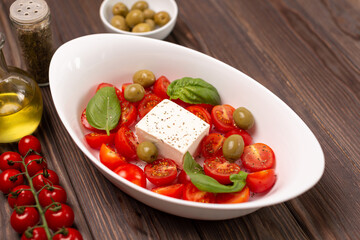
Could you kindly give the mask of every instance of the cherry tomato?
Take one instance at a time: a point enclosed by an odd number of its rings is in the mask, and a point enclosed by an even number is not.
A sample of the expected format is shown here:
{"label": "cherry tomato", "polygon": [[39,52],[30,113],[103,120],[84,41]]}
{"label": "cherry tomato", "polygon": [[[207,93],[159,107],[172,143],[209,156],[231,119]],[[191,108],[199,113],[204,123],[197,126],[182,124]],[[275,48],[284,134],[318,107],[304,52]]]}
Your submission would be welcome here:
{"label": "cherry tomato", "polygon": [[34,187],[38,192],[45,184],[54,185],[58,185],[59,183],[59,178],[55,171],[49,169],[45,169],[40,171],[35,174],[36,176],[32,179]]}
{"label": "cherry tomato", "polygon": [[82,236],[79,231],[73,228],[64,228],[61,232],[54,235],[52,239],[55,240],[83,240]]}
{"label": "cherry tomato", "polygon": [[[24,163],[27,165],[27,169],[29,174],[31,177],[35,175],[36,173],[45,168],[47,168],[47,163],[45,159],[42,156],[34,154],[28,156],[24,159]],[[22,164],[21,169],[24,173],[25,172],[25,168]]]}
{"label": "cherry tomato", "polygon": [[268,169],[276,167],[275,166],[275,156],[273,150],[268,146],[262,143],[256,143],[245,147],[241,159],[243,166],[248,170],[254,172]]}
{"label": "cherry tomato", "polygon": [[24,232],[21,238],[21,240],[48,240],[46,233],[43,227],[37,227],[33,229],[29,229]]}
{"label": "cherry tomato", "polygon": [[212,110],[211,115],[213,122],[214,125],[217,130],[221,132],[226,132],[236,128],[235,127],[235,126],[233,118],[233,113],[235,110],[232,106],[225,104],[224,105],[220,105],[214,106]]}
{"label": "cherry tomato", "polygon": [[144,117],[147,113],[159,103],[163,100],[162,99],[156,95],[151,93],[146,95],[145,95],[143,99],[140,102],[138,106],[138,110],[140,119]]}
{"label": "cherry tomato", "polygon": [[218,193],[216,196],[216,203],[228,204],[237,203],[247,202],[249,200],[250,196],[250,192],[248,187],[246,185],[241,191],[233,193]]}
{"label": "cherry tomato", "polygon": [[275,170],[273,169],[267,169],[269,170],[264,170],[256,172],[250,173],[248,175],[246,181],[247,185],[249,188],[251,192],[257,193],[261,193],[267,191],[271,189],[275,183],[276,179]]}
{"label": "cherry tomato", "polygon": [[22,185],[24,181],[23,175],[14,176],[16,175],[21,173],[21,172],[15,169],[7,169],[0,174],[0,189],[4,194],[8,194],[14,188],[19,185]]}
{"label": "cherry tomato", "polygon": [[183,199],[185,200],[197,202],[208,203],[215,203],[215,195],[212,193],[199,190],[196,186],[191,183],[187,183],[184,188],[183,193]]}
{"label": "cherry tomato", "polygon": [[19,153],[23,156],[25,156],[28,152],[30,149],[38,153],[41,153],[41,146],[40,142],[36,137],[31,135],[27,135],[20,139],[18,146]]}
{"label": "cherry tomato", "polygon": [[85,139],[88,144],[91,148],[98,149],[100,149],[101,145],[104,144],[113,144],[115,135],[115,133],[110,133],[110,135],[107,135],[107,133],[99,133],[93,132],[85,135]]}
{"label": "cherry tomato", "polygon": [[203,108],[209,112],[210,114],[214,106],[210,104],[206,104],[204,103],[202,104],[197,104],[194,106],[199,106]]}
{"label": "cherry tomato", "polygon": [[153,162],[146,165],[144,169],[145,174],[148,180],[155,185],[158,186],[168,185],[169,184],[175,180],[177,176],[177,169],[176,165],[174,161],[170,159],[158,159]]}
{"label": "cherry tomato", "polygon": [[32,227],[36,225],[39,221],[40,217],[38,211],[33,207],[19,207],[14,210],[11,216],[10,223],[14,230],[19,233],[23,233],[28,227]]}
{"label": "cherry tomato", "polygon": [[31,189],[29,186],[25,185],[19,185],[17,186],[11,190],[11,192],[8,196],[8,202],[11,207],[12,208],[14,208],[16,206],[34,205],[35,203],[35,199],[33,193],[29,190]]}
{"label": "cherry tomato", "polygon": [[49,228],[55,231],[63,227],[69,227],[73,225],[74,219],[74,213],[71,207],[63,203],[59,203],[61,204],[54,205],[49,208],[45,211],[45,217],[48,224]]}
{"label": "cherry tomato", "polygon": [[158,96],[163,99],[169,99],[169,96],[167,94],[167,89],[170,84],[170,81],[164,76],[160,76],[155,82],[153,88],[153,92]]}
{"label": "cherry tomato", "polygon": [[190,177],[188,176],[184,170],[181,170],[178,176],[178,182],[184,184],[185,184],[191,181]]}
{"label": "cherry tomato", "polygon": [[135,135],[128,127],[124,126],[122,126],[118,131],[115,136],[115,147],[118,153],[125,157],[126,158],[130,159],[134,159],[137,157],[136,150],[138,143],[136,140]]}
{"label": "cherry tomato", "polygon": [[22,159],[20,154],[16,152],[12,152],[11,151],[7,152],[4,152],[4,153],[0,155],[0,170],[3,171],[9,169],[14,169],[21,170],[21,168],[22,162],[21,164]]}
{"label": "cherry tomato", "polygon": [[127,163],[126,159],[118,153],[113,149],[105,144],[103,144],[100,149],[100,155],[99,153],[100,160],[102,163],[110,169],[113,170],[120,165],[123,164]]}
{"label": "cherry tomato", "polygon": [[85,108],[82,113],[81,116],[81,122],[84,128],[85,128],[94,132],[101,132],[101,130],[99,130],[90,125],[87,119],[86,114],[86,108]]}
{"label": "cherry tomato", "polygon": [[52,186],[48,186],[41,190],[38,196],[40,205],[43,207],[45,207],[53,203],[53,202],[66,203],[67,199],[67,194],[63,187],[62,187],[59,185],[54,185]]}
{"label": "cherry tomato", "polygon": [[242,137],[244,141],[244,146],[247,146],[252,144],[252,138],[250,134],[246,131],[241,129],[234,129],[232,130],[231,130],[225,134],[225,138],[227,138],[232,135],[236,134],[242,136]]}
{"label": "cherry tomato", "polygon": [[121,95],[121,91],[116,87],[112,84],[108,83],[102,83],[100,84],[99,84],[96,90],[96,92],[100,89],[104,87],[113,87],[115,90],[116,94],[120,101]]}
{"label": "cherry tomato", "polygon": [[124,83],[122,86],[122,90],[121,88],[122,92],[122,96],[124,92],[126,87],[129,85],[134,84],[132,83]]}
{"label": "cherry tomato", "polygon": [[135,105],[134,104],[127,101],[123,101],[122,103],[121,101],[121,112],[120,123],[119,121],[120,126],[125,126],[130,127],[136,122],[138,113],[137,114],[137,109]]}
{"label": "cherry tomato", "polygon": [[186,109],[201,119],[206,122],[210,125],[210,131],[212,128],[212,122],[210,113],[204,108],[200,106],[194,105],[187,107]]}
{"label": "cherry tomato", "polygon": [[231,183],[230,179],[230,175],[239,173],[240,171],[240,166],[235,163],[231,163],[227,161],[224,157],[211,157],[213,158],[209,158],[205,159],[204,164],[204,170],[205,174],[213,178],[222,184],[229,184]]}
{"label": "cherry tomato", "polygon": [[225,140],[225,138],[222,134],[216,133],[210,133],[210,134],[203,138],[202,142],[201,143],[201,154],[206,158],[217,156],[221,156],[222,154],[222,147]]}
{"label": "cherry tomato", "polygon": [[186,108],[192,105],[189,103],[187,103],[183,101],[180,99],[173,99],[171,100],[180,106],[184,108]]}
{"label": "cherry tomato", "polygon": [[120,176],[137,185],[141,187],[146,188],[146,177],[143,170],[139,167],[135,165],[131,164],[124,164],[122,165],[121,165],[114,170],[115,173]]}
{"label": "cherry tomato", "polygon": [[175,184],[167,186],[156,187],[150,190],[152,191],[159,194],[171,197],[180,199],[182,197],[184,186],[184,184]]}

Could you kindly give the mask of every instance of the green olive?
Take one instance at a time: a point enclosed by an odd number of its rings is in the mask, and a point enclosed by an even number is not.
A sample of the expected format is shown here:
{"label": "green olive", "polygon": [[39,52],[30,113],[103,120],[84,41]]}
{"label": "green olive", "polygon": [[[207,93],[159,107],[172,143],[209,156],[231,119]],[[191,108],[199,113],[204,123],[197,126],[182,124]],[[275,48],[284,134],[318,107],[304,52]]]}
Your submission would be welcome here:
{"label": "green olive", "polygon": [[154,73],[148,70],[138,70],[133,76],[133,82],[141,85],[146,88],[151,86],[155,83],[156,79]]}
{"label": "green olive", "polygon": [[128,31],[129,31],[129,27],[127,25],[125,21],[125,18],[123,16],[117,15],[112,18],[110,24],[111,22],[111,25],[121,30]]}
{"label": "green olive", "polygon": [[154,16],[154,20],[157,25],[162,26],[169,22],[170,20],[170,16],[167,12],[163,11],[161,11],[157,13]]}
{"label": "green olive", "polygon": [[242,154],[244,149],[244,142],[242,136],[235,134],[230,136],[224,141],[222,151],[223,149],[223,154],[226,159],[231,162],[233,162],[241,157]]}
{"label": "green olive", "polygon": [[149,7],[147,2],[145,1],[138,1],[136,2],[132,5],[131,10],[138,9],[142,11],[148,8]]}
{"label": "green olive", "polygon": [[246,130],[252,128],[254,124],[254,118],[252,114],[249,110],[244,107],[240,107],[236,109],[233,114],[233,118],[237,126],[242,129]]}
{"label": "green olive", "polygon": [[141,100],[144,96],[145,95],[145,91],[143,87],[139,84],[134,83],[136,84],[131,84],[126,87],[124,91],[124,97],[127,101],[132,102],[137,102]]}
{"label": "green olive", "polygon": [[135,26],[134,27],[132,30],[132,32],[138,32],[138,33],[151,31],[152,30],[150,25],[146,23],[140,23]]}
{"label": "green olive", "polygon": [[126,15],[127,15],[129,11],[127,7],[124,3],[119,2],[115,4],[112,9],[113,15],[120,15],[124,17],[126,17]]}
{"label": "green olive", "polygon": [[134,9],[129,12],[126,17],[126,22],[128,26],[132,28],[133,27],[138,24],[144,22],[144,15],[142,11],[138,9]]}
{"label": "green olive", "polygon": [[157,159],[158,154],[158,150],[156,146],[152,142],[146,141],[144,142],[143,142],[138,145],[136,150],[138,158],[148,163],[151,163]]}
{"label": "green olive", "polygon": [[145,23],[146,23],[150,26],[151,30],[154,30],[155,28],[155,23],[153,19],[145,19]]}
{"label": "green olive", "polygon": [[153,19],[155,14],[155,12],[153,10],[149,9],[145,9],[144,11],[143,9],[144,18],[147,19]]}

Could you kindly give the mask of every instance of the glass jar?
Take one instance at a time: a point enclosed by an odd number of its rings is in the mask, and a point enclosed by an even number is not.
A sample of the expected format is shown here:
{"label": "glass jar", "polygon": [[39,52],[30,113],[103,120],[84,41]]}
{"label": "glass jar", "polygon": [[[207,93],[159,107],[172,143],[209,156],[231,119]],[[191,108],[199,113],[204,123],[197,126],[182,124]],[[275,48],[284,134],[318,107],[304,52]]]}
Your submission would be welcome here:
{"label": "glass jar", "polygon": [[27,70],[33,75],[39,86],[47,86],[49,81],[48,76],[49,67],[52,56],[54,52],[52,38],[52,34],[50,26],[50,10],[47,4],[44,0],[17,0],[10,6],[10,19],[16,31],[19,43],[22,51],[22,55],[25,61]]}
{"label": "glass jar", "polygon": [[7,143],[19,141],[24,136],[31,134],[36,130],[41,120],[43,108],[43,103],[40,90],[36,82],[32,79],[28,73],[18,68],[7,66],[2,49],[5,42],[5,38],[4,34],[0,32],[0,143]]}

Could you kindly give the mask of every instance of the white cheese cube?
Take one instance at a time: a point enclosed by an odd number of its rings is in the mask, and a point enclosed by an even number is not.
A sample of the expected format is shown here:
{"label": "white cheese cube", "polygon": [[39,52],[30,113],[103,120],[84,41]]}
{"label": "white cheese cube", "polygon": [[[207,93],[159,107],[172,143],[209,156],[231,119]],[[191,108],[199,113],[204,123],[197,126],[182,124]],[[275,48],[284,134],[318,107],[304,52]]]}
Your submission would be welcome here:
{"label": "white cheese cube", "polygon": [[155,107],[136,124],[135,129],[139,142],[150,141],[157,145],[159,156],[166,158],[172,159],[178,166],[181,170],[183,167],[183,157],[188,150],[191,155],[194,155],[201,141],[209,132],[210,125],[190,112],[170,100],[165,99]]}

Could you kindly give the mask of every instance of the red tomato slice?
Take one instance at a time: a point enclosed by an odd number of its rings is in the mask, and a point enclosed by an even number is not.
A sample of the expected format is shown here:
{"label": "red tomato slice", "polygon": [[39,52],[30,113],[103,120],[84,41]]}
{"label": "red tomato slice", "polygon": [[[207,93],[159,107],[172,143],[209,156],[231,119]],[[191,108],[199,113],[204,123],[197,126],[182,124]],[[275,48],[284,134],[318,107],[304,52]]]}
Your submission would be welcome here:
{"label": "red tomato slice", "polygon": [[232,106],[224,104],[225,105],[220,105],[214,106],[212,110],[211,115],[213,122],[214,125],[217,130],[221,132],[226,132],[236,128],[235,127],[235,126],[233,118],[233,113],[235,110]]}
{"label": "red tomato slice", "polygon": [[269,170],[264,170],[252,173],[249,173],[246,180],[247,185],[249,188],[251,192],[258,193],[266,192],[272,188],[276,181],[275,169],[267,169]]}
{"label": "red tomato slice", "polygon": [[85,137],[86,142],[88,143],[90,147],[96,149],[100,149],[101,145],[104,144],[113,144],[115,133],[110,133],[110,135],[108,135],[105,133],[98,133],[94,132],[92,133],[86,134]]}
{"label": "red tomato slice", "polygon": [[247,146],[252,144],[252,138],[250,134],[246,131],[241,129],[234,129],[232,130],[231,130],[225,134],[225,138],[227,138],[232,135],[237,134],[237,135],[241,135],[244,141],[244,145]]}
{"label": "red tomato slice", "polygon": [[157,186],[161,186],[170,184],[171,183],[176,179],[177,175],[177,169],[176,165],[174,161],[170,159],[159,159],[155,161],[146,165],[144,169],[145,174],[148,180],[152,183]]}
{"label": "red tomato slice", "polygon": [[122,90],[121,88],[122,92],[122,97],[125,90],[125,88],[129,85],[134,84],[132,83],[124,83],[122,86]]}
{"label": "red tomato slice", "polygon": [[180,199],[182,197],[184,186],[184,184],[176,184],[167,186],[160,187],[156,187],[150,190],[152,191],[159,194],[171,197]]}
{"label": "red tomato slice", "polygon": [[159,103],[163,100],[162,99],[156,95],[151,93],[145,95],[143,99],[140,102],[138,106],[138,110],[140,119],[144,117],[147,113]]}
{"label": "red tomato slice", "polygon": [[241,191],[234,193],[220,193],[216,195],[216,203],[227,204],[239,203],[246,202],[249,200],[250,196],[250,192],[248,187],[246,185]]}
{"label": "red tomato slice", "polygon": [[95,128],[90,125],[86,117],[86,108],[85,108],[82,113],[81,116],[81,122],[84,128],[85,128],[94,132],[102,132],[102,131]]}
{"label": "red tomato slice", "polygon": [[171,100],[180,106],[184,108],[186,108],[192,105],[190,104],[185,102],[180,99],[173,99]]}
{"label": "red tomato slice", "polygon": [[167,94],[167,89],[170,84],[170,81],[164,76],[160,76],[155,82],[153,88],[153,92],[158,96],[163,99],[169,99],[169,96]]}
{"label": "red tomato slice", "polygon": [[221,156],[222,154],[222,147],[225,140],[225,137],[222,135],[218,133],[211,133],[205,137],[204,138],[201,143],[201,154],[206,158],[218,156]]}
{"label": "red tomato slice", "polygon": [[135,105],[129,102],[125,101],[124,101],[122,102],[121,103],[121,114],[120,123],[119,121],[120,126],[125,126],[130,127],[136,122],[138,113],[137,114],[137,109]]}
{"label": "red tomato slice", "polygon": [[184,170],[181,170],[181,171],[178,176],[178,182],[184,184],[185,184],[191,181],[190,177],[188,176]]}
{"label": "red tomato slice", "polygon": [[118,153],[113,149],[107,145],[106,144],[102,144],[100,151],[99,157],[101,162],[110,169],[112,170],[119,166],[119,165],[127,163],[126,159]]}
{"label": "red tomato slice", "polygon": [[214,194],[209,192],[205,192],[200,190],[194,185],[191,182],[186,184],[184,189],[183,192],[183,199],[185,200],[197,202],[206,203],[215,203],[215,196]]}
{"label": "red tomato slice", "polygon": [[135,165],[131,164],[122,164],[113,171],[118,175],[135,184],[141,187],[146,188],[146,177],[143,170],[139,167]]}
{"label": "red tomato slice", "polygon": [[235,163],[231,163],[227,161],[224,157],[211,157],[213,158],[209,158],[205,159],[204,164],[204,170],[205,174],[213,178],[222,184],[228,184],[232,183],[230,180],[230,175],[239,173],[240,171],[240,166]]}
{"label": "red tomato slice", "polygon": [[125,157],[126,158],[130,159],[134,159],[137,157],[136,150],[138,143],[136,140],[135,134],[127,127],[126,126],[122,126],[118,131],[115,136],[115,147],[118,153]]}
{"label": "red tomato slice", "polygon": [[186,109],[201,119],[206,122],[210,125],[210,131],[212,128],[212,122],[210,113],[204,108],[200,106],[194,105],[187,107]]}
{"label": "red tomato slice", "polygon": [[204,103],[202,104],[197,104],[194,106],[199,106],[205,109],[206,109],[210,114],[214,106],[210,104],[206,104]]}
{"label": "red tomato slice", "polygon": [[114,87],[114,88],[116,92],[116,94],[120,101],[121,95],[122,95],[120,90],[112,84],[108,83],[102,83],[100,84],[99,84],[96,90],[96,92],[100,89],[104,87]]}
{"label": "red tomato slice", "polygon": [[275,166],[275,156],[273,150],[268,146],[262,143],[256,143],[245,147],[241,159],[243,166],[248,170],[254,172],[268,169],[276,167]]}

